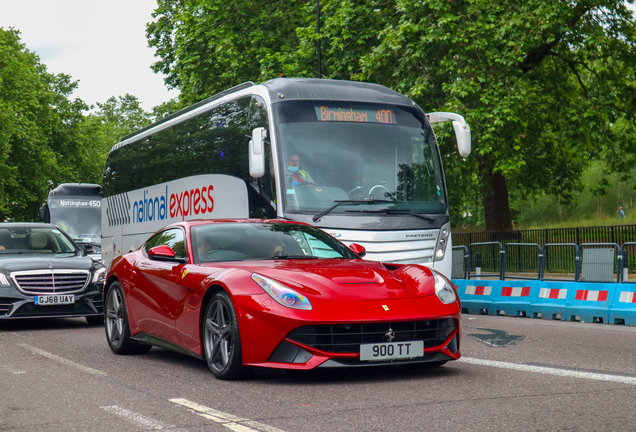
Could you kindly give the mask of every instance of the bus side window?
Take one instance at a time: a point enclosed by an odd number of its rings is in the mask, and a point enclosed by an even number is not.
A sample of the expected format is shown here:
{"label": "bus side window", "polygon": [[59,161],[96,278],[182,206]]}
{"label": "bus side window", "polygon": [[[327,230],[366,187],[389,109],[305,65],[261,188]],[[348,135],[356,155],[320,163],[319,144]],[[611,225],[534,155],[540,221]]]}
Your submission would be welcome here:
{"label": "bus side window", "polygon": [[[259,218],[274,218],[277,216],[276,207],[276,191],[274,177],[274,171],[271,144],[268,139],[265,144],[265,174],[260,178],[250,178],[250,217]],[[269,125],[266,105],[264,100],[258,96],[253,96],[251,101],[250,110],[251,118],[250,124],[251,128],[263,127],[269,130]]]}

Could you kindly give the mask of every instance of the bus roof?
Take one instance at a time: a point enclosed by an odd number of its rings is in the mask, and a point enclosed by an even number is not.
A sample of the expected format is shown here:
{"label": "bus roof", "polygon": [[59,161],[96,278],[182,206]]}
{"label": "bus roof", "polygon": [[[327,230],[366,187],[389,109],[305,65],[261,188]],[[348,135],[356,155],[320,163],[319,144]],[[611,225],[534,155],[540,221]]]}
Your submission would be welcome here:
{"label": "bus roof", "polygon": [[411,106],[415,104],[407,97],[382,85],[364,82],[347,81],[326,79],[308,78],[278,78],[260,84],[268,89],[272,103],[282,102],[288,100],[315,100],[348,101],[392,104]]}
{"label": "bus roof", "polygon": [[83,183],[64,183],[49,192],[49,198],[56,197],[66,197],[71,196],[75,197],[92,196],[97,196],[101,197],[102,193],[101,186],[97,184]]}
{"label": "bus roof", "polygon": [[[379,103],[409,106],[414,106],[415,102],[403,95],[382,85],[364,82],[310,78],[277,78],[265,82],[260,85],[266,88],[269,93],[272,104],[289,100],[326,100],[333,101]],[[121,147],[123,142],[195,109],[228,95],[256,85],[252,82],[246,82],[220,92],[125,136],[111,148],[111,152]]]}

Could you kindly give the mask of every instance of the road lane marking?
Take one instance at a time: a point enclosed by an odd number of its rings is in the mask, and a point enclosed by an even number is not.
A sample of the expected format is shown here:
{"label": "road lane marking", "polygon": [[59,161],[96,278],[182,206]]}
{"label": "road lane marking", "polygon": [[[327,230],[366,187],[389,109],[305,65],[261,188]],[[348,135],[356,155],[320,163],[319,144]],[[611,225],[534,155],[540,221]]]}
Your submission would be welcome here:
{"label": "road lane marking", "polygon": [[115,405],[113,406],[102,406],[101,408],[108,412],[115,414],[123,418],[141,428],[145,430],[169,430],[172,432],[187,432],[182,429],[176,429],[174,425],[167,424],[160,421],[126,409],[125,409]]}
{"label": "road lane marking", "polygon": [[254,421],[246,419],[213,409],[182,398],[169,399],[172,402],[190,409],[194,411],[199,415],[203,417],[216,422],[236,432],[285,432],[283,430]]}
{"label": "road lane marking", "polygon": [[48,358],[62,364],[76,368],[90,374],[98,376],[107,376],[106,373],[89,367],[76,363],[72,361],[55,355],[39,349],[26,344],[17,344],[20,346],[35,353]]}
{"label": "road lane marking", "polygon": [[625,384],[636,385],[636,377],[585,372],[562,369],[505,362],[472,358],[462,357],[456,361],[475,365],[495,367],[499,368],[538,373],[559,376],[593,380],[602,381],[615,382]]}

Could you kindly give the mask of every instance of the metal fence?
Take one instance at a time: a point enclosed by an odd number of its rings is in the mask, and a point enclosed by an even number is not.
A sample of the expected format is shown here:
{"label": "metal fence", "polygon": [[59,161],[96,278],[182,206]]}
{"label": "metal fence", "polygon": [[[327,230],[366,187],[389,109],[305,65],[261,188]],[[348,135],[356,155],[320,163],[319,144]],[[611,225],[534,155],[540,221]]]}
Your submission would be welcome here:
{"label": "metal fence", "polygon": [[573,243],[579,245],[586,243],[615,243],[622,245],[627,242],[636,242],[636,225],[619,225],[615,226],[560,228],[529,230],[503,231],[491,231],[464,233],[453,232],[452,237],[453,245],[463,245],[468,246],[474,243],[499,242],[504,246],[508,243],[535,243],[541,245],[552,243]]}
{"label": "metal fence", "polygon": [[[456,246],[464,246],[468,247],[472,244],[498,242],[505,248],[509,244],[535,244],[545,248],[549,245],[553,245],[545,252],[544,271],[550,280],[577,280],[576,269],[576,264],[573,260],[576,248],[584,244],[615,244],[619,246],[625,256],[620,279],[626,282],[636,282],[636,225],[617,225],[613,226],[562,228],[539,229],[535,230],[498,231],[462,233],[453,232],[452,237],[452,244]],[[530,260],[530,257],[517,256],[517,261]],[[517,254],[523,253],[521,248]]]}
{"label": "metal fence", "polygon": [[636,271],[629,270],[636,267],[636,242],[625,242],[622,247],[616,243],[584,243],[580,245],[573,243],[549,243],[542,246],[536,243],[508,243],[504,246],[499,241],[474,243],[469,245],[453,246],[453,268],[451,277],[455,279],[538,280],[585,282],[607,282],[636,283]]}

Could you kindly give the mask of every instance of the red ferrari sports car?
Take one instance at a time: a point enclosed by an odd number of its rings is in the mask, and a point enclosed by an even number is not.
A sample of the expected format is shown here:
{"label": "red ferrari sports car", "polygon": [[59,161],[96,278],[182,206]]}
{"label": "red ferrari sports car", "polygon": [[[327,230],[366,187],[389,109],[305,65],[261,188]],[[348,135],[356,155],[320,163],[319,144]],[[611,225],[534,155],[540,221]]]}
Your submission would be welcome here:
{"label": "red ferrari sports car", "polygon": [[116,258],[109,267],[104,290],[107,341],[112,351],[119,354],[148,352],[153,345],[171,349],[205,360],[216,378],[231,379],[242,374],[246,367],[301,369],[387,365],[401,363],[420,363],[437,366],[460,357],[460,304],[453,285],[444,275],[421,265],[381,263],[363,260],[364,248],[356,243],[348,247],[314,226],[281,220],[207,220],[182,222],[167,226],[152,236],[137,250]]}

